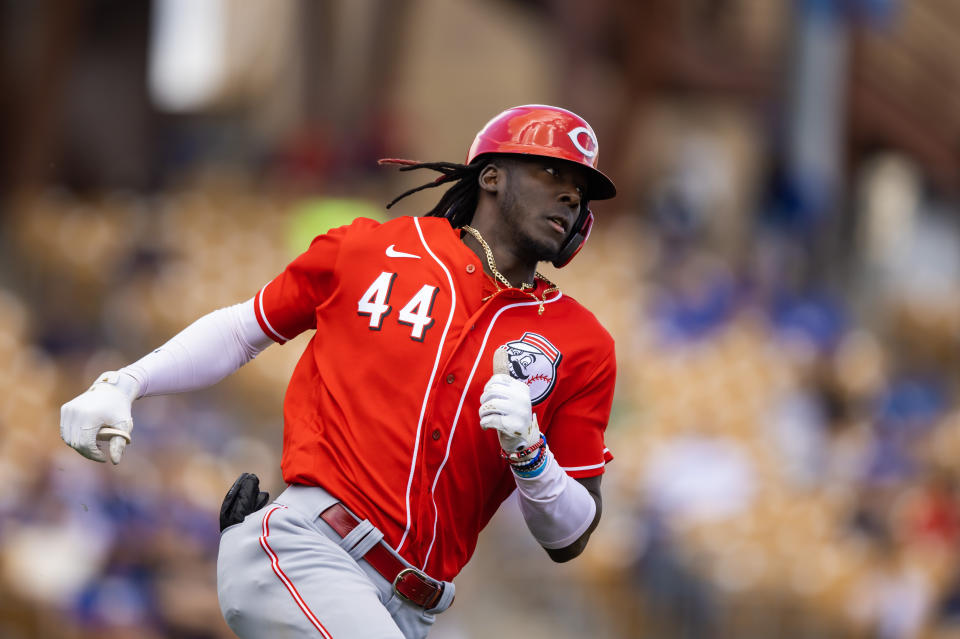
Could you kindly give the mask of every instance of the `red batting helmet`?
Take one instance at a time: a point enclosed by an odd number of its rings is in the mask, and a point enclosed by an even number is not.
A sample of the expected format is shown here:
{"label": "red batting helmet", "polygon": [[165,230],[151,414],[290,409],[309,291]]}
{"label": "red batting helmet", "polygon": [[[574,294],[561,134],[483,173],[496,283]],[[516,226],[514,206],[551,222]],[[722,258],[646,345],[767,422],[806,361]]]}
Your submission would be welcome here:
{"label": "red batting helmet", "polygon": [[490,120],[478,133],[467,155],[468,164],[478,157],[487,154],[513,154],[551,157],[576,163],[589,168],[588,199],[595,200],[609,199],[616,195],[616,188],[610,179],[596,168],[598,157],[598,143],[594,131],[584,119],[568,110],[548,105],[524,105],[507,109]]}
{"label": "red batting helmet", "polygon": [[[593,130],[585,120],[571,111],[548,105],[524,105],[507,109],[490,120],[476,136],[467,156],[467,164],[482,156],[491,154],[526,155],[556,158],[578,164],[588,169],[587,199],[608,199],[616,196],[616,189],[612,181],[596,168],[599,155],[597,138]],[[592,211],[585,205],[553,263],[558,268],[567,265],[579,251],[590,234],[594,219]]]}

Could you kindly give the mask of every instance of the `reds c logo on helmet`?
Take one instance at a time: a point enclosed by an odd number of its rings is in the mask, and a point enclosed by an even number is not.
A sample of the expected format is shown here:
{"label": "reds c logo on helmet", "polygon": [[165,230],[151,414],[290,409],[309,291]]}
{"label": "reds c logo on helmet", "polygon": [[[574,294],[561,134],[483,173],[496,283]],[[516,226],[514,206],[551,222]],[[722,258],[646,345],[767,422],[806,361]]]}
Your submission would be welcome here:
{"label": "reds c logo on helmet", "polygon": [[[585,157],[593,159],[597,154],[598,144],[595,135],[592,130],[587,127],[581,126],[567,132],[567,134],[576,149],[582,153]],[[586,136],[586,147],[581,141],[581,136]]]}
{"label": "reds c logo on helmet", "polygon": [[531,402],[534,406],[544,400],[554,387],[557,374],[557,369],[563,354],[543,336],[530,332],[525,332],[520,339],[509,342],[502,347],[507,351],[511,377],[526,383],[530,390]]}

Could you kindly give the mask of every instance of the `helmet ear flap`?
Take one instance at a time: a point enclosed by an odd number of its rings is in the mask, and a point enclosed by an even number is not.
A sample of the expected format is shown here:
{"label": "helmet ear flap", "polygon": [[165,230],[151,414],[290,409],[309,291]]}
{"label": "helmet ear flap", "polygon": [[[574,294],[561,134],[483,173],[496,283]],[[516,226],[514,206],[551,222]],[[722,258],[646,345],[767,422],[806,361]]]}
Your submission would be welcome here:
{"label": "helmet ear flap", "polygon": [[594,216],[592,212],[585,203],[581,208],[581,212],[576,221],[574,227],[562,246],[556,258],[551,263],[557,268],[561,268],[567,265],[581,249],[588,238],[592,229],[594,220]]}

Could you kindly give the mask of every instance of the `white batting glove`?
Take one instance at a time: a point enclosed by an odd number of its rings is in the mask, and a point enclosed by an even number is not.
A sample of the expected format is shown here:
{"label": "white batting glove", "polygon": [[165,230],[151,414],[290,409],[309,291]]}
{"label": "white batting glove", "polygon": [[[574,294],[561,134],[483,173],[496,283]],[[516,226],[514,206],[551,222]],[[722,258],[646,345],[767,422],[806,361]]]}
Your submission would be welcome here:
{"label": "white batting glove", "polygon": [[480,399],[480,426],[484,429],[495,429],[498,433],[499,440],[503,450],[509,453],[524,450],[539,442],[541,434],[532,407],[529,389],[525,383],[509,375],[509,360],[506,350],[499,348],[493,354],[493,374],[486,384]]}
{"label": "white batting glove", "polygon": [[140,392],[139,383],[130,375],[113,371],[108,371],[100,375],[89,389],[61,407],[60,433],[63,440],[85,457],[100,462],[106,462],[105,452],[98,446],[98,441],[109,440],[109,456],[114,465],[119,463],[125,446],[130,442],[133,427],[131,404]]}

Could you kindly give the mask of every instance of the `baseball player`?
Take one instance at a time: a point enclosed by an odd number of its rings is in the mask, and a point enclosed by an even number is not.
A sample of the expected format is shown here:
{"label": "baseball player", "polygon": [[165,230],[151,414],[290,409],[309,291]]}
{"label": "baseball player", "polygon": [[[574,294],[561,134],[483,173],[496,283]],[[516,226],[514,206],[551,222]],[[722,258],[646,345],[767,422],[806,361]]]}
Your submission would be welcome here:
{"label": "baseball player", "polygon": [[480,531],[514,489],[528,530],[555,562],[580,555],[601,514],[600,476],[611,456],[604,444],[616,370],[613,340],[592,314],[536,271],[538,261],[567,265],[587,239],[594,220],[587,200],[614,197],[615,185],[597,169],[598,143],[590,124],[572,112],[552,106],[526,104],[497,114],[477,135],[464,164],[384,160],[408,170],[427,168],[441,172],[439,179],[405,193],[389,204],[423,188],[450,185],[434,209],[421,217],[399,217],[383,224],[362,218],[315,238],[309,248],[246,302],[205,315],[155,351],[127,367],[100,375],[88,391],[62,406],[61,434],[66,443],[91,460],[119,462],[132,430],[131,403],[139,397],[201,389],[232,373],[274,342],[281,344],[307,330],[315,331],[292,376],[284,401],[284,432],[281,468],[287,487],[271,504],[250,475],[240,477],[223,504],[217,588],[224,618],[239,637],[424,638],[434,620],[454,599],[453,579],[471,557]]}

